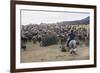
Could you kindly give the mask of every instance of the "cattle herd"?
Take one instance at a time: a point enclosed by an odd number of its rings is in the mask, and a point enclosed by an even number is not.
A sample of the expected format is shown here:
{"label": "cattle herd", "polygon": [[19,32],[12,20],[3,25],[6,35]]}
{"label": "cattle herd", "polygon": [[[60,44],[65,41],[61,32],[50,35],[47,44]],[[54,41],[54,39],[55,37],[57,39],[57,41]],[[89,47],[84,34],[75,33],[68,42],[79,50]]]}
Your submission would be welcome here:
{"label": "cattle herd", "polygon": [[27,42],[33,42],[33,44],[39,43],[40,45],[40,47],[49,47],[47,46],[56,44],[60,45],[60,49],[61,47],[63,52],[64,51],[64,47],[68,47],[68,35],[71,31],[72,30],[73,30],[76,36],[75,38],[77,43],[77,45],[81,45],[79,44],[82,43],[86,45],[88,48],[89,44],[89,24],[75,24],[77,25],[73,24],[75,25],[71,24],[73,25],[69,24],[71,25],[65,24],[67,25],[50,24],[39,24],[41,25],[35,24],[30,24],[28,25],[21,25],[21,48],[25,50],[27,49]]}

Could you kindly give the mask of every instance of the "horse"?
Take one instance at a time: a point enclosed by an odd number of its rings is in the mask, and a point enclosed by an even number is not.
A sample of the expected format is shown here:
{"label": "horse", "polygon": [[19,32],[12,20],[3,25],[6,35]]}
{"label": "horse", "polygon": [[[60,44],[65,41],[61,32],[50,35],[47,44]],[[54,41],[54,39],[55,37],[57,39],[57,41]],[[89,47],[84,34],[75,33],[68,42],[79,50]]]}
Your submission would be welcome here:
{"label": "horse", "polygon": [[76,54],[76,48],[77,44],[76,46],[76,40],[70,40],[68,44],[69,45],[70,53],[72,54]]}

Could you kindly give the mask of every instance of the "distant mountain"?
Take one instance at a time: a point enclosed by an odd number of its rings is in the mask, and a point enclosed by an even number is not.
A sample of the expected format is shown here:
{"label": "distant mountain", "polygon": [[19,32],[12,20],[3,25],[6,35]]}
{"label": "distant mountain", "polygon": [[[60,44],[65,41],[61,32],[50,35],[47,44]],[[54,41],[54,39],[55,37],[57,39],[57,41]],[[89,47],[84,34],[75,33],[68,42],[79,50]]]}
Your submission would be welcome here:
{"label": "distant mountain", "polygon": [[89,16],[81,20],[84,24],[89,24],[90,22],[90,17]]}
{"label": "distant mountain", "polygon": [[57,24],[61,25],[72,24],[86,24],[86,25],[90,23],[90,17],[89,16],[85,18],[80,20],[70,21],[65,21],[57,23]]}

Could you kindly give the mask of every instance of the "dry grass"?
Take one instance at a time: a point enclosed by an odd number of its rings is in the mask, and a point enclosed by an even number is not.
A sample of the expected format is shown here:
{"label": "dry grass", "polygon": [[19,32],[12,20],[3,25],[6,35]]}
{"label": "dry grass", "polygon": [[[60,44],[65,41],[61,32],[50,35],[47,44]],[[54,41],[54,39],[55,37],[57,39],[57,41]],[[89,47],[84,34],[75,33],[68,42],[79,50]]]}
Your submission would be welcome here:
{"label": "dry grass", "polygon": [[58,47],[61,45],[56,44],[58,45],[53,45],[46,47],[40,47],[39,44],[40,43],[34,44],[32,42],[28,42],[27,45],[27,50],[25,51],[21,50],[21,62],[25,63],[28,62],[39,62],[54,61],[62,61],[77,60],[84,60],[89,59],[89,48],[84,45],[78,46],[77,49],[77,53],[78,55],[73,56],[69,54],[71,53],[67,52],[61,52],[61,48]]}

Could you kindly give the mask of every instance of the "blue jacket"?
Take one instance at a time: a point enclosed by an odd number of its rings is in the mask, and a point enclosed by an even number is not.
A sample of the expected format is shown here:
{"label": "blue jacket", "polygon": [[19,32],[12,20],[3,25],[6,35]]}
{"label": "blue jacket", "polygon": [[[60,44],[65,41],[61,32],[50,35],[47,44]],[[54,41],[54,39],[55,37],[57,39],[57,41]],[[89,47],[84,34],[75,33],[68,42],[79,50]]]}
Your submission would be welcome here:
{"label": "blue jacket", "polygon": [[75,35],[72,31],[68,36],[69,36],[69,40],[75,40]]}

